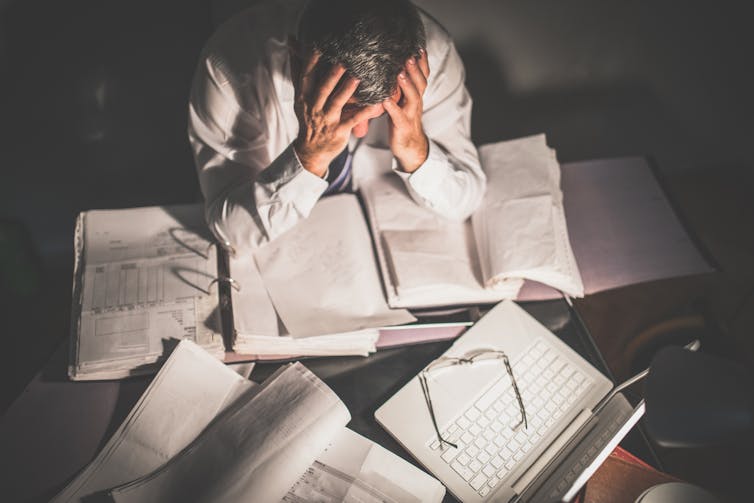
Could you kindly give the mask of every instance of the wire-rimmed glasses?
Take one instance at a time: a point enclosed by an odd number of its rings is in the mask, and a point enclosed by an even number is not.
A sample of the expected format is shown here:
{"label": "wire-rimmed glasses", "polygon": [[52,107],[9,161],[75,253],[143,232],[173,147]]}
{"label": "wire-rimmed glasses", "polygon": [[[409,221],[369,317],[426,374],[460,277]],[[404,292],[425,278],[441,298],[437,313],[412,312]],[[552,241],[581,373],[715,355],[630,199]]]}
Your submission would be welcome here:
{"label": "wire-rimmed glasses", "polygon": [[458,365],[470,365],[481,361],[498,360],[502,361],[510,378],[512,387],[520,410],[521,418],[519,422],[511,427],[516,430],[523,424],[524,428],[528,428],[528,423],[524,404],[507,355],[502,350],[484,349],[467,353],[468,356],[458,357],[449,357],[443,356],[433,361],[419,373],[418,377],[436,434],[441,445],[445,443],[457,449],[457,445],[443,438],[439,430],[430,394],[428,377],[439,370]]}

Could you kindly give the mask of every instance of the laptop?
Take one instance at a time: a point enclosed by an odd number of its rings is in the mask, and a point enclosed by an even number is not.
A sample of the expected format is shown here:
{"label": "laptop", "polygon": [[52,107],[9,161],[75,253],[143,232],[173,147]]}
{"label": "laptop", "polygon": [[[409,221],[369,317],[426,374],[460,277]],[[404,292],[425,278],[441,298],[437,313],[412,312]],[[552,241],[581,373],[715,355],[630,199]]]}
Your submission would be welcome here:
{"label": "laptop", "polygon": [[457,498],[464,502],[569,501],[644,413],[643,403],[634,409],[606,377],[511,300],[497,305],[452,345],[443,355],[412,379],[375,412],[376,420]]}

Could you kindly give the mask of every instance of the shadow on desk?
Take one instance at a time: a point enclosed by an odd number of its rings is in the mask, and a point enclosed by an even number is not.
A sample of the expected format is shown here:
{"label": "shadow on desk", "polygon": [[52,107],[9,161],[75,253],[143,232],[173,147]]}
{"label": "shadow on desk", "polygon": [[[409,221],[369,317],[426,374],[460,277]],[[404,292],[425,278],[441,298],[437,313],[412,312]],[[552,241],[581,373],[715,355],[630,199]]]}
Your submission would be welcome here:
{"label": "shadow on desk", "polygon": [[72,382],[67,379],[68,342],[64,341],[57,348],[51,359],[10,406],[0,421],[0,445],[2,445],[3,466],[7,467],[0,491],[4,500],[25,502],[48,501],[90,461],[114,432],[140,397],[150,382],[150,377],[136,377],[119,381]]}

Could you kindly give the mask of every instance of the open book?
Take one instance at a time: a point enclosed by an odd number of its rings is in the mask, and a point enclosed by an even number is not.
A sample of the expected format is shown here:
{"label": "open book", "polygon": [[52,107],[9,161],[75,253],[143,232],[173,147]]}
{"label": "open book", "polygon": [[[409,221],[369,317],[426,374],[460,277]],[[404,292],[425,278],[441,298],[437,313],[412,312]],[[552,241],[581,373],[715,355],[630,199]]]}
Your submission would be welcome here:
{"label": "open book", "polygon": [[345,427],[350,417],[344,405],[331,390],[300,363],[286,365],[260,385],[255,385],[235,373],[190,341],[181,341],[134,408],[95,458],[53,501],[58,502],[88,501],[92,496],[107,495],[116,501],[287,501],[440,502],[446,490],[439,482],[402,459]]}
{"label": "open book", "polygon": [[[368,231],[355,196],[345,195],[326,199],[316,206],[310,217],[267,246],[254,252],[229,256],[212,242],[200,205],[190,205],[90,211],[79,214],[76,227],[73,305],[69,375],[74,380],[119,378],[134,374],[155,372],[155,363],[166,354],[172,339],[190,339],[221,358],[228,349],[259,359],[281,355],[366,355],[374,351],[380,333],[377,328],[416,321],[408,311],[387,307],[371,247]],[[325,261],[313,262],[318,257],[328,257]]]}
{"label": "open book", "polygon": [[486,195],[477,211],[467,222],[450,222],[414,203],[399,180],[388,174],[368,179],[361,187],[378,253],[389,304],[393,307],[429,307],[453,304],[487,303],[516,297],[525,279],[547,284],[571,296],[583,296],[583,284],[569,241],[560,186],[560,169],[553,150],[547,146],[544,134],[484,146],[479,149],[481,163],[488,180]]}

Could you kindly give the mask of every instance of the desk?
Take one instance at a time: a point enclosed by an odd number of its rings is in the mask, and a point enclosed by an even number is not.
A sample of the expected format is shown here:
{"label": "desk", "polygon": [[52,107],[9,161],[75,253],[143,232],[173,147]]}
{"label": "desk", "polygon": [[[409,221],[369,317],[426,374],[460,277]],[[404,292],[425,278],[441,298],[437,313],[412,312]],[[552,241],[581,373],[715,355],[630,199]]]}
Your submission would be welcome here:
{"label": "desk", "polygon": [[[10,407],[0,422],[0,440],[4,481],[0,491],[8,501],[45,501],[52,497],[82,468],[91,460],[126,416],[150,382],[151,377],[140,377],[119,381],[87,382],[69,382],[66,375],[67,345],[65,342]],[[446,341],[380,351],[367,358],[355,357],[319,358],[304,360],[305,365],[328,384],[350,409],[352,419],[348,426],[413,463],[411,456],[377,424],[373,415],[375,410],[422,368],[445,351],[452,342]],[[526,310],[604,373],[609,374],[591,337],[575,319],[564,300],[523,304]],[[640,432],[635,431],[626,440],[629,450],[652,462],[651,453]],[[278,364],[257,364],[251,376],[253,380],[262,381],[276,369]],[[449,494],[444,501],[455,501]]]}

